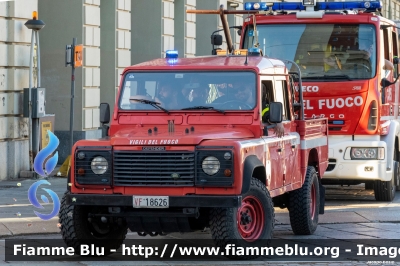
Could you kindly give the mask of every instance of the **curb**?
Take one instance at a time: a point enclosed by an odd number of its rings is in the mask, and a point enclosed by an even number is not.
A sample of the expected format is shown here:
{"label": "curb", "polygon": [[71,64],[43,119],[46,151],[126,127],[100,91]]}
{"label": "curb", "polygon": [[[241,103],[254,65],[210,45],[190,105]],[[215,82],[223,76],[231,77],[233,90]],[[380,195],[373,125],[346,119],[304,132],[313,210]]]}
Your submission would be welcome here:
{"label": "curb", "polygon": [[52,234],[60,232],[58,221],[58,217],[55,217],[47,221],[42,220],[36,217],[30,217],[26,218],[6,218],[0,219],[0,238],[3,238],[13,236],[24,235],[47,234]]}

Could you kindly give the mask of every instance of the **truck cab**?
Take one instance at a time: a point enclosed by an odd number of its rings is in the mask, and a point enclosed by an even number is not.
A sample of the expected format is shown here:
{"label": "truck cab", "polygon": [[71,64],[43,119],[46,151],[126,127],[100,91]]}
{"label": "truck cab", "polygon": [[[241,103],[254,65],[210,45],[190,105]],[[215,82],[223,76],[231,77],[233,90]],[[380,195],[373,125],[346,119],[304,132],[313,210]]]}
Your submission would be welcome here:
{"label": "truck cab", "polygon": [[[318,225],[318,215],[324,211],[324,189],[320,181],[328,163],[327,134],[328,126],[326,118],[303,120],[301,114],[304,110],[300,100],[295,98],[295,83],[284,62],[259,56],[251,56],[246,51],[224,55],[190,58],[177,58],[176,52],[167,52],[167,58],[156,59],[126,68],[123,74],[115,105],[111,116],[108,104],[101,104],[101,123],[110,125],[104,129],[107,136],[97,140],[80,140],[73,146],[68,190],[63,199],[60,214],[63,237],[68,246],[76,246],[85,239],[102,240],[108,248],[118,248],[124,240],[128,228],[140,235],[161,235],[173,232],[185,233],[209,227],[216,245],[223,246],[230,244],[253,246],[263,240],[272,238],[274,223],[274,205],[289,209],[292,228],[295,234],[312,234]],[[284,133],[280,138],[275,134],[277,124],[283,127]]]}

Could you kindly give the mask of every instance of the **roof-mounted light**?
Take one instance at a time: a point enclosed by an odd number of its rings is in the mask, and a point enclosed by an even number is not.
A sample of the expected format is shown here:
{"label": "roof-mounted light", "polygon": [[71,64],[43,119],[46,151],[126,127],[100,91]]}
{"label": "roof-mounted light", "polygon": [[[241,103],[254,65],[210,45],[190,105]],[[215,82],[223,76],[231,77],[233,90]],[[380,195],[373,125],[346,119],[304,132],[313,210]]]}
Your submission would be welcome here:
{"label": "roof-mounted light", "polygon": [[178,59],[176,58],[167,58],[167,63],[170,65],[176,65],[178,61]]}
{"label": "roof-mounted light", "polygon": [[357,10],[359,9],[374,10],[382,8],[382,3],[379,1],[367,1],[365,2],[318,2],[317,5],[317,9],[320,10]]}
{"label": "roof-mounted light", "polygon": [[262,11],[268,10],[272,3],[262,2],[246,2],[244,8],[246,10],[264,10]]}
{"label": "roof-mounted light", "polygon": [[167,50],[166,53],[166,58],[178,58],[178,51],[176,50]]}
{"label": "roof-mounted light", "polygon": [[262,51],[261,49],[256,47],[251,47],[253,48],[249,48],[248,51],[248,55],[251,56],[262,56]]}
{"label": "roof-mounted light", "polygon": [[315,0],[303,0],[303,6],[315,6]]}
{"label": "roof-mounted light", "polygon": [[284,2],[282,3],[274,3],[273,7],[272,5],[272,9],[273,11],[284,10],[296,10],[300,11],[301,10],[305,10],[305,6],[300,2]]}
{"label": "roof-mounted light", "polygon": [[[382,3],[379,1],[366,1],[338,2],[315,2],[315,0],[303,0],[303,2],[277,2],[273,3],[272,7],[272,11],[285,10],[291,10],[296,11],[305,10],[307,6],[311,6],[314,2],[316,11],[321,10],[358,10],[358,9],[371,11],[382,8]],[[262,2],[259,3],[255,2],[246,2],[244,6],[244,10],[255,10],[266,11],[270,9],[268,5],[272,3]]]}

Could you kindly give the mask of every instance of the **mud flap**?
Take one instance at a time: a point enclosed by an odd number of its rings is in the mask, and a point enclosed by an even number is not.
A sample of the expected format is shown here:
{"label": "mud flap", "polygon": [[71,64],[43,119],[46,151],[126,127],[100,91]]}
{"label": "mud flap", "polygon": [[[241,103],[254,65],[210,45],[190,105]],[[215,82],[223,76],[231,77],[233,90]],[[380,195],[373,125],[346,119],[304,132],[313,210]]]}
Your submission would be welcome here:
{"label": "mud flap", "polygon": [[321,183],[320,181],[319,184],[319,193],[320,197],[319,214],[324,214],[325,202],[325,188]]}

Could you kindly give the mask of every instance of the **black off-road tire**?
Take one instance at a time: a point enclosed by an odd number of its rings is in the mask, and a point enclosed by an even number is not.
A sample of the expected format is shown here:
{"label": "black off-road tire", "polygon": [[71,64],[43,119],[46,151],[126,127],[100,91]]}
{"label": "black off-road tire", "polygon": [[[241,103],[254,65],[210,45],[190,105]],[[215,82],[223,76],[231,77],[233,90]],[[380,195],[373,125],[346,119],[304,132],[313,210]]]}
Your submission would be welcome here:
{"label": "black off-road tire", "polygon": [[376,180],[374,182],[374,191],[375,199],[378,201],[382,201],[391,202],[395,198],[396,188],[397,190],[396,184],[396,180],[399,170],[399,166],[396,149],[393,155],[393,170],[392,179],[388,181],[384,181]]}
{"label": "black off-road tire", "polygon": [[366,181],[365,184],[365,188],[366,190],[370,190],[374,189],[374,181]]}
{"label": "black off-road tire", "polygon": [[395,197],[396,189],[395,179],[394,181],[394,175],[393,175],[391,180],[389,181],[385,181],[375,180],[374,183],[374,191],[375,199],[378,201],[392,202]]}
{"label": "black off-road tire", "polygon": [[[259,180],[255,178],[251,178],[251,182],[249,191],[242,195],[242,205],[238,208],[213,208],[210,212],[210,229],[215,245],[225,250],[226,244],[233,244],[237,247],[245,247],[266,246],[272,238],[274,225],[274,212],[273,203],[268,190],[265,185]],[[249,209],[248,208],[249,204],[254,204],[262,215],[252,216],[257,218],[255,223],[259,230],[254,230],[254,234],[258,237],[251,241],[247,240],[242,236],[243,232],[240,228],[247,226],[242,223],[242,220],[238,221],[238,217],[245,219],[239,212],[246,213]],[[249,259],[253,259],[258,257],[257,255],[237,256],[230,254],[223,254],[230,259],[238,259],[242,260]]]}
{"label": "black off-road tire", "polygon": [[400,191],[400,162],[396,161],[395,163],[394,161],[394,168],[393,168],[395,172],[394,173],[395,178],[397,175],[398,185],[396,185],[396,191]]}
{"label": "black off-road tire", "polygon": [[104,247],[104,256],[111,254],[110,249],[118,249],[125,239],[127,232],[127,226],[125,225],[119,226],[115,224],[111,225],[106,225],[109,227],[101,229],[108,231],[106,232],[99,232],[95,230],[88,220],[88,211],[92,212],[93,208],[85,206],[69,205],[66,202],[66,196],[70,192],[66,192],[62,198],[59,216],[59,222],[61,225],[61,231],[62,237],[67,246],[75,248],[75,254],[79,254],[80,250],[80,245],[85,244],[94,244],[95,246]]}
{"label": "black off-road tire", "polygon": [[320,202],[319,180],[315,168],[312,166],[308,166],[304,183],[302,187],[289,193],[289,211],[290,221],[293,233],[297,235],[310,235],[314,233],[318,225]]}
{"label": "black off-road tire", "polygon": [[400,165],[398,153],[396,149],[395,147],[393,160],[394,162],[393,170],[394,168],[394,176],[397,178],[398,182],[396,186],[396,191],[400,191]]}

